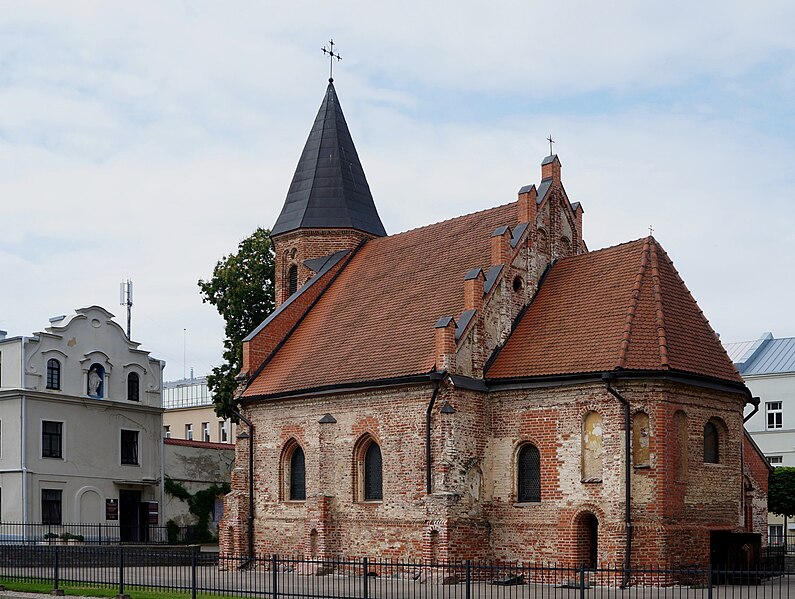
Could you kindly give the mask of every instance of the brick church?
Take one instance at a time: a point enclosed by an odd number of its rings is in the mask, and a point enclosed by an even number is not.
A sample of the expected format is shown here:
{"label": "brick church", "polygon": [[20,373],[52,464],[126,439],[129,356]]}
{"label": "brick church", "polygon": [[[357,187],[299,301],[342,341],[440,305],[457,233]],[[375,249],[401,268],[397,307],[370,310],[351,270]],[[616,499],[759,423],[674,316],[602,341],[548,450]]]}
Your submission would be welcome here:
{"label": "brick church", "polygon": [[244,342],[239,405],[252,437],[237,443],[237,462],[221,528],[222,550],[231,554],[268,553],[314,557],[361,556],[441,560],[464,559],[682,565],[708,562],[716,541],[741,533],[759,533],[765,545],[768,464],[743,429],[744,409],[758,406],[661,245],[651,236],[591,252],[583,239],[583,206],[568,197],[561,178],[561,161],[554,154],[541,161],[540,183],[522,186],[515,201],[402,233],[386,235],[331,80],[271,236],[275,250],[277,308]]}

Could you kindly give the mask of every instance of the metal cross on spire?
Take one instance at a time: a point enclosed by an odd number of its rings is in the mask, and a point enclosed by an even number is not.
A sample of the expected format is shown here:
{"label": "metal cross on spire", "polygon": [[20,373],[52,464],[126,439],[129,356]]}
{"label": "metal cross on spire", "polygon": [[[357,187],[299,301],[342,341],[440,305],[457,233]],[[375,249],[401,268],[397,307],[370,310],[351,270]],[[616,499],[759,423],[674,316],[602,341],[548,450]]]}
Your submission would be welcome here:
{"label": "metal cross on spire", "polygon": [[553,139],[552,138],[551,133],[547,139],[550,145],[550,156],[554,155],[553,154],[553,144],[555,143]]}
{"label": "metal cross on spire", "polygon": [[654,231],[653,226],[651,225],[649,225],[649,235],[652,236]]}
{"label": "metal cross on spire", "polygon": [[329,79],[329,83],[333,82],[333,60],[336,58],[340,62],[341,58],[340,54],[334,52],[334,43],[333,39],[329,40],[330,49],[328,49],[324,46],[322,49],[322,52],[329,55],[330,64]]}

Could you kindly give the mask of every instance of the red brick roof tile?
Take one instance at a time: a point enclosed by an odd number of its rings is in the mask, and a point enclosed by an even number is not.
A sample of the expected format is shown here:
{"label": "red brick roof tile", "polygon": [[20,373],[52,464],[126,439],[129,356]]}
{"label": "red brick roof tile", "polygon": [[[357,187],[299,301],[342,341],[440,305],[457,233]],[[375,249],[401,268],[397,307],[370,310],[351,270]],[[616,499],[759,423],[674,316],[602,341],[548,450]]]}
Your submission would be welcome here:
{"label": "red brick roof tile", "polygon": [[741,383],[742,379],[666,254],[652,236],[606,249],[559,260],[551,269],[536,296],[487,372],[487,377],[493,379],[596,372],[618,370],[669,370],[693,373]]}
{"label": "red brick roof tile", "polygon": [[457,316],[463,311],[465,274],[472,267],[490,267],[491,232],[498,226],[516,223],[516,202],[395,235],[369,240],[356,254],[260,374],[250,383],[243,396],[249,397],[340,384],[396,377],[429,372],[435,367],[435,323],[440,316]]}

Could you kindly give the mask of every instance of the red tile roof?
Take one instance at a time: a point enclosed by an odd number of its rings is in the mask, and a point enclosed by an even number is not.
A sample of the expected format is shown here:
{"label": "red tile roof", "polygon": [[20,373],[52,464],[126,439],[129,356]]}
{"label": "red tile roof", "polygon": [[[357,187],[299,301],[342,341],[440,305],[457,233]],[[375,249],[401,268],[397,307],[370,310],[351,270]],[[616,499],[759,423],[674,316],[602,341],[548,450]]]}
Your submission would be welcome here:
{"label": "red tile roof", "polygon": [[430,372],[435,366],[435,323],[440,316],[457,316],[463,311],[465,274],[472,267],[490,267],[490,235],[496,227],[516,223],[516,202],[395,235],[369,240],[356,254],[260,374],[250,383],[243,396],[250,397],[338,384],[360,382]]}
{"label": "red tile roof", "polygon": [[653,237],[643,239],[586,254],[561,259],[552,267],[538,292],[486,374],[487,378],[494,379],[621,370],[671,370],[698,374],[741,383],[742,379],[666,254]]}

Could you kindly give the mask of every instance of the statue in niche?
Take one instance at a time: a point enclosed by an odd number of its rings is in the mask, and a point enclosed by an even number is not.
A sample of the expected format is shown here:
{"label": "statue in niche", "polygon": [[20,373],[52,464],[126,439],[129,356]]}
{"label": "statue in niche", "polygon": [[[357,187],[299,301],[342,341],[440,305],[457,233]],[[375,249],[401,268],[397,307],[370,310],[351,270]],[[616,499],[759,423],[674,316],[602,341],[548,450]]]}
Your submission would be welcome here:
{"label": "statue in niche", "polygon": [[89,372],[88,377],[88,392],[89,396],[98,397],[100,396],[100,389],[102,381],[102,378],[99,372],[99,370],[96,366],[92,366]]}

